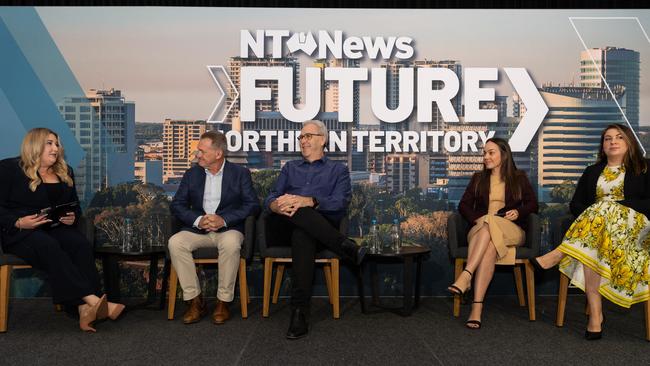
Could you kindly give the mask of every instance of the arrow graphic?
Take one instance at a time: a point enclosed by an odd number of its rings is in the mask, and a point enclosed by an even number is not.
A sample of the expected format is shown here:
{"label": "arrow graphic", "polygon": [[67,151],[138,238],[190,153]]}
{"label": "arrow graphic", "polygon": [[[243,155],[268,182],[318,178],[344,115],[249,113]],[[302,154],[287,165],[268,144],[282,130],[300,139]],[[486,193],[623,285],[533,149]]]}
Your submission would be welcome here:
{"label": "arrow graphic", "polygon": [[[208,122],[213,123],[223,123],[225,119],[228,115],[234,104],[237,100],[239,96],[239,93],[235,85],[226,71],[224,66],[220,65],[208,65],[207,67],[210,74],[217,87],[221,93],[221,95],[207,120]],[[230,84],[231,88],[235,91],[236,95],[232,100],[227,107],[225,112],[221,118],[219,118],[216,116],[218,108],[226,97],[226,93],[218,80],[217,76],[219,73],[223,73],[227,79]]]}
{"label": "arrow graphic", "polygon": [[509,141],[512,152],[524,152],[528,146],[549,110],[525,68],[504,68],[504,69],[517,93],[518,93],[526,107],[526,113],[518,125]]}

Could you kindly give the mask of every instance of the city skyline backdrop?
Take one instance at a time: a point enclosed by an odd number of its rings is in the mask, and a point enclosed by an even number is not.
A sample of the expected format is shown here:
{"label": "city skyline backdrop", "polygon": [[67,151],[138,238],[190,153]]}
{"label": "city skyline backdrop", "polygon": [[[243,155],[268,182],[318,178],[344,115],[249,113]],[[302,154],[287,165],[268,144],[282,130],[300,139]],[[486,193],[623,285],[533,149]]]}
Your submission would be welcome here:
{"label": "city skyline backdrop", "polygon": [[[637,17],[642,25],[650,25],[650,11],[586,10],[567,11],[469,10],[401,10],[348,10],[344,13],[329,9],[276,9],[110,8],[36,8],[39,16],[83,89],[114,88],[122,90],[126,99],[137,102],[136,121],[162,123],[166,118],[181,119],[207,119],[219,95],[205,65],[227,64],[230,57],[239,55],[239,29],[288,29],[294,31],[342,30],[348,36],[409,36],[413,38],[416,53],[412,59],[457,60],[464,67],[526,67],[538,87],[549,83],[556,85],[578,84],[580,53],[584,48],[568,17]],[[650,101],[650,83],[644,83],[650,76],[650,71],[642,65],[650,51],[650,45],[635,19],[574,19],[574,23],[588,48],[611,46],[632,49],[640,53],[640,125],[650,125],[650,109],[644,101]],[[375,124],[379,122],[370,111],[369,83],[361,83],[360,124]],[[486,87],[496,87],[498,95],[511,96],[513,89],[501,71],[498,83],[484,83]],[[306,66],[313,66],[315,59],[299,54],[302,75]],[[373,62],[363,59],[360,67],[377,67],[386,61]],[[301,95],[304,88],[304,77],[301,77]],[[382,24],[372,28],[367,24]]]}

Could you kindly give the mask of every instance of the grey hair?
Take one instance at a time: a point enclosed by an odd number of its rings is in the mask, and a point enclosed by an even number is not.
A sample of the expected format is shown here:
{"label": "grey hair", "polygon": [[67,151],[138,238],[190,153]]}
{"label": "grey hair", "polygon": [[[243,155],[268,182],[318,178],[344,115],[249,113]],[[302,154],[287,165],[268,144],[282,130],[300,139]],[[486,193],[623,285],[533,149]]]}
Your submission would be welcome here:
{"label": "grey hair", "polygon": [[318,120],[309,120],[304,122],[303,123],[303,127],[309,125],[309,124],[314,125],[319,129],[319,133],[323,135],[325,139],[325,143],[329,142],[328,141],[328,131],[326,126],[322,121]]}
{"label": "grey hair", "polygon": [[212,143],[212,148],[219,150],[223,152],[224,157],[227,156],[228,151],[227,146],[227,141],[225,136],[223,133],[216,131],[207,131],[200,136],[200,139],[210,139]]}

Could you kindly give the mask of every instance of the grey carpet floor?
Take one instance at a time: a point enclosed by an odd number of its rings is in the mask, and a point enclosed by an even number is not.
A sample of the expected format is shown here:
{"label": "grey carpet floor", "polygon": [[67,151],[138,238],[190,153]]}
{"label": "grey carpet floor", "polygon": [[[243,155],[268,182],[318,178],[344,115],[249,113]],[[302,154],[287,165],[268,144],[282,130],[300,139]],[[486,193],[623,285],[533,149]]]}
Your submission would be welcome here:
{"label": "grey carpet floor", "polygon": [[341,319],[333,320],[326,299],[314,299],[312,307],[312,328],[308,337],[293,342],[284,338],[289,319],[289,307],[286,298],[271,307],[270,318],[261,318],[261,299],[254,299],[249,307],[250,317],[245,320],[241,319],[238,305],[231,309],[233,318],[223,326],[214,326],[208,317],[194,325],[183,325],[180,319],[185,305],[178,303],[175,321],[166,321],[166,311],[150,310],[133,310],[117,322],[107,321],[97,325],[98,333],[86,335],[77,329],[75,320],[62,313],[57,313],[48,299],[11,299],[8,333],[0,334],[0,364],[5,365],[313,365],[329,364],[344,365],[356,364],[379,365],[495,365],[499,364],[644,365],[650,364],[650,343],[645,340],[643,305],[639,304],[628,310],[607,303],[603,340],[588,343],[583,337],[587,321],[584,312],[584,296],[570,296],[567,307],[565,327],[554,327],[556,298],[540,296],[537,300],[537,322],[528,322],[526,308],[519,308],[514,297],[489,297],[485,305],[482,330],[474,331],[462,326],[470,308],[463,305],[460,319],[451,316],[452,298],[425,298],[411,317],[402,317],[392,313],[362,314],[356,298],[342,298]]}

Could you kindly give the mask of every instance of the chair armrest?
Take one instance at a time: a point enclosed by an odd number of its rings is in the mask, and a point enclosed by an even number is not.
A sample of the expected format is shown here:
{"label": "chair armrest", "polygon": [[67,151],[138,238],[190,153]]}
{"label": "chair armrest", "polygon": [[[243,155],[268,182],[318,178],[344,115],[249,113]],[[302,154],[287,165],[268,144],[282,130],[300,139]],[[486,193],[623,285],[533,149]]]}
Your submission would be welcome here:
{"label": "chair armrest", "polygon": [[568,230],[573,222],[577,219],[572,215],[565,215],[557,218],[553,220],[551,226],[552,234],[551,232],[552,239],[552,243],[554,248],[560,245],[563,239],[565,234]]}
{"label": "chair armrest", "polygon": [[348,236],[349,224],[349,218],[346,214],[346,216],[344,216],[339,225],[339,229],[340,233],[346,236]]}
{"label": "chair armrest", "polygon": [[458,248],[467,246],[467,233],[468,225],[462,216],[458,213],[454,213],[448,217],[447,225],[448,241],[449,248],[450,254],[452,258],[456,258],[458,255]]}
{"label": "chair armrest", "polygon": [[534,213],[528,214],[527,223],[526,238],[525,247],[530,248],[532,253],[535,255],[539,255],[541,244],[541,221],[539,215]]}
{"label": "chair armrest", "polygon": [[245,226],[244,241],[241,248],[240,256],[248,261],[252,258],[253,253],[254,249],[255,237],[256,215],[251,215],[246,218],[245,222]]}
{"label": "chair armrest", "polygon": [[264,210],[259,216],[256,223],[255,235],[257,247],[261,253],[265,252],[268,247],[268,244],[266,238],[266,221],[267,217],[271,214],[268,210]]}
{"label": "chair armrest", "polygon": [[95,230],[94,223],[84,215],[81,215],[77,222],[77,228],[86,238],[92,245],[94,248],[95,242]]}

